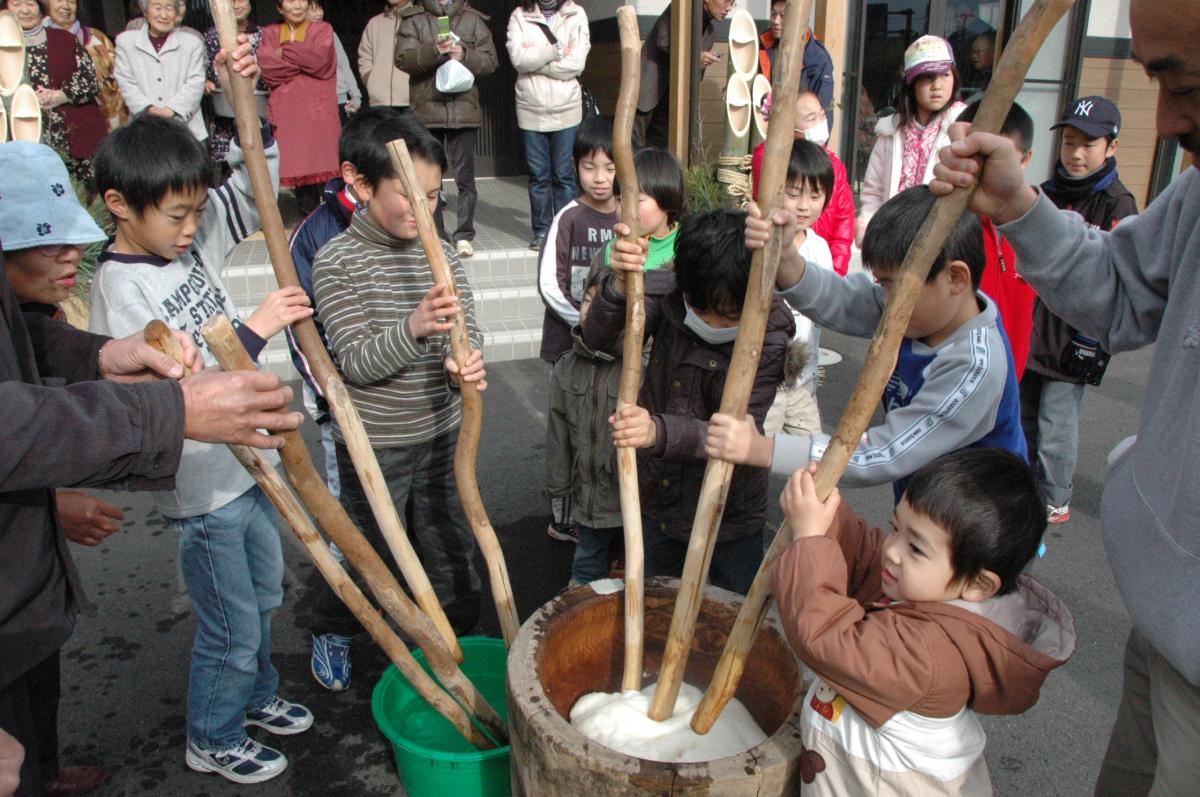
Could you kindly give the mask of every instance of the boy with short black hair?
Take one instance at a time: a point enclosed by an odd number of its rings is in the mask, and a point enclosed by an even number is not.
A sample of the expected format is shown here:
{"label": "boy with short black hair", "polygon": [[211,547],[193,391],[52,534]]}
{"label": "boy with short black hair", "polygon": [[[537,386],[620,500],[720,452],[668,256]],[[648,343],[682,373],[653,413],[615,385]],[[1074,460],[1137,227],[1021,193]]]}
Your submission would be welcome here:
{"label": "boy with short black hair", "polygon": [[[461,635],[474,629],[479,615],[480,581],[474,565],[474,540],[458,501],[452,469],[462,411],[458,387],[464,379],[485,388],[481,332],[476,323],[471,289],[454,249],[439,238],[454,275],[458,296],[444,284],[436,284],[420,241],[412,204],[392,166],[387,147],[396,132],[384,124],[364,130],[363,152],[353,186],[363,205],[353,214],[348,229],[323,247],[314,263],[313,284],[332,351],[375,452],[396,510],[410,518],[408,531],[454,631]],[[317,600],[313,622],[313,675],[327,689],[342,691],[350,682],[349,638],[362,628],[334,591],[326,586]],[[339,428],[333,429],[341,486],[340,502],[384,558],[391,558]],[[415,173],[431,212],[437,201],[446,162],[445,150],[423,127],[411,126],[403,132]],[[472,348],[462,373],[453,359],[447,334],[459,312],[464,314]]]}
{"label": "boy with short black hair", "polygon": [[976,714],[1018,715],[1034,705],[1044,679],[1073,655],[1076,638],[1073,618],[1061,599],[1022,571],[1036,554],[1047,523],[1034,474],[1022,459],[998,449],[972,448],[941,456],[914,474],[894,511],[891,535],[869,527],[833,494],[824,503],[816,496],[812,465],[795,472],[780,499],[794,540],[775,565],[775,593],[784,630],[796,655],[814,674],[801,714],[801,735],[809,764],[804,794],[833,795],[878,793],[964,795],[993,794],[984,754],[986,736]]}
{"label": "boy with short black hair", "polygon": [[[1110,357],[1097,340],[1058,317],[1039,300],[1035,302],[1028,371],[1021,385],[1022,419],[1030,451],[1045,490],[1049,523],[1056,524],[1068,521],[1078,446],[1078,423],[1086,384],[1099,385]],[[1061,121],[1050,129],[1062,129],[1060,157],[1053,177],[1041,185],[1041,190],[1057,207],[1078,213],[1090,227],[1111,232],[1122,219],[1137,213],[1136,199],[1118,178],[1116,158],[1121,119],[1117,106],[1103,96],[1085,96],[1074,101]]]}
{"label": "boy with short black hair", "polygon": [[[1018,388],[1007,340],[993,302],[977,290],[986,263],[978,218],[968,213],[961,216],[933,265],[910,318],[893,372],[883,396],[884,423],[868,430],[843,475],[842,485],[864,486],[891,482],[898,502],[909,476],[938,456],[968,446],[999,447],[1026,459],[1026,449],[1019,418]],[[872,219],[864,240],[863,261],[872,274],[855,274],[843,279],[823,268],[808,268],[791,243],[794,218],[777,212],[774,222],[785,227],[777,284],[791,306],[840,333],[870,338],[878,326],[894,276],[935,200],[927,186],[915,186],[889,199]],[[709,424],[706,446],[709,456],[736,463],[756,464],[787,475],[821,458],[831,438],[823,434],[764,437],[747,422],[718,413]],[[764,247],[772,224],[756,215],[746,219],[746,242],[752,248]]]}
{"label": "boy with short black hair", "polygon": [[[1028,359],[1036,293],[1019,274],[1016,254],[1007,240],[997,229],[990,218],[979,216],[984,238],[987,263],[980,285],[980,290],[995,302],[1010,345],[1017,381],[1022,381]],[[1000,134],[1012,141],[1019,155],[1022,168],[1026,168],[1031,161],[1034,136],[1034,121],[1019,104],[1014,102],[1001,127]],[[973,122],[979,106],[977,101],[970,104],[958,118],[958,122]]]}
{"label": "boy with short black hair", "polygon": [[594,257],[612,237],[612,229],[619,219],[619,207],[614,191],[615,177],[611,117],[592,116],[576,129],[573,157],[580,194],[555,215],[539,256],[538,289],[546,308],[544,318],[540,356],[551,368],[561,355],[572,349],[572,329],[578,324],[583,285]]}
{"label": "boy with short black hair", "polygon": [[[361,202],[352,184],[362,170],[377,174],[380,170],[379,164],[370,161],[373,152],[366,142],[376,139],[373,129],[382,126],[393,139],[401,138],[412,122],[395,108],[372,106],[354,114],[343,127],[339,140],[339,159],[342,176],[329,181],[325,186],[320,204],[299,223],[293,232],[289,244],[298,279],[313,305],[313,320],[322,339],[329,348],[327,337],[316,306],[312,282],[313,263],[320,249],[330,240],[349,226],[351,216]],[[323,386],[318,385],[290,325],[285,332],[293,364],[303,380],[303,399],[305,407],[320,429],[325,455],[326,480],[332,495],[338,496],[340,488],[329,409],[323,395]]]}
{"label": "boy with short black hair", "polygon": [[[214,772],[237,783],[256,783],[279,775],[288,766],[284,755],[247,737],[246,724],[280,735],[299,733],[313,725],[311,712],[276,695],[280,677],[270,660],[270,613],[282,603],[283,560],[275,508],[225,446],[187,441],[173,490],[156,493],[155,505],[180,534],[180,566],[197,619],[188,686],[186,764],[195,771]],[[234,322],[243,345],[256,358],[270,337],[289,324],[312,314],[307,298],[298,286],[274,291],[243,324],[220,276],[226,259],[236,245],[258,227],[258,213],[241,151],[235,138],[228,153],[232,177],[219,188],[208,189],[210,165],[205,148],[180,121],[143,113],[105,138],[93,161],[98,190],[115,222],[115,238],[100,255],[91,293],[90,331],[121,337],[139,332],[153,319],[192,335],[208,366],[217,362],[200,333],[201,324],[223,313]],[[276,190],[278,185],[278,147],[264,128],[267,161]]]}
{"label": "boy with short black hair", "polygon": [[[742,242],[743,212],[722,210],[691,215],[682,222],[676,241],[674,266],[645,272],[645,334],[654,339],[637,406],[627,407],[612,417],[613,437],[617,446],[640,448],[638,470],[647,576],[681,574],[706,463],[703,443],[708,418],[719,408],[749,279],[751,255]],[[745,595],[762,559],[762,531],[767,509],[768,471],[754,467],[734,468],[712,562],[709,579],[716,585]],[[604,271],[598,292],[583,326],[583,340],[592,348],[618,354],[626,314],[622,272],[645,267],[645,250],[618,238],[613,247],[612,270]],[[786,349],[795,329],[792,313],[782,298],[773,298],[747,411],[760,428],[782,380]]]}

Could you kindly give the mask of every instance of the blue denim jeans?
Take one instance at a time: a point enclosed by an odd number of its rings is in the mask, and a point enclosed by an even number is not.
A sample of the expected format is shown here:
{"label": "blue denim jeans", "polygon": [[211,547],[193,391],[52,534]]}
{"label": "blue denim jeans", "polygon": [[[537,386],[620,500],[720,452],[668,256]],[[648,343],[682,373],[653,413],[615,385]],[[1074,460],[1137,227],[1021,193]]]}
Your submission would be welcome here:
{"label": "blue denim jeans", "polygon": [[571,571],[571,580],[585,584],[603,578],[609,574],[614,553],[620,546],[623,539],[623,527],[593,528],[577,524],[578,536]]}
{"label": "blue denim jeans", "polygon": [[270,614],[282,601],[283,564],[278,515],[261,489],[256,486],[215,512],[173,521],[180,533],[180,561],[184,580],[198,621],[191,657],[187,707],[187,733],[189,740],[206,749],[227,749],[247,737],[243,725],[247,710],[258,708],[277,692],[279,676],[270,659]]}
{"label": "blue denim jeans", "polygon": [[[755,534],[715,544],[710,567],[708,581],[715,586],[743,595],[747,593],[762,562],[764,551],[762,534]],[[688,542],[667,536],[662,530],[662,524],[653,518],[643,514],[643,535],[646,577],[662,576],[681,577],[687,553]]]}
{"label": "blue denim jeans", "polygon": [[535,236],[547,234],[554,216],[578,194],[573,161],[573,151],[576,126],[559,131],[549,132],[522,131],[524,146],[530,173],[529,184],[532,229]]}

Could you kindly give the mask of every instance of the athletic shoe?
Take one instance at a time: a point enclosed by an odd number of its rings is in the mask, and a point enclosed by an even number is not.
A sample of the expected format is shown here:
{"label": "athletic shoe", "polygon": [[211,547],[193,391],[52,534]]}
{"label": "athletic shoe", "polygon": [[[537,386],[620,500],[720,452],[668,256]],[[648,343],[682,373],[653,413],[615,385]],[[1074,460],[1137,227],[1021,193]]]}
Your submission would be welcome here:
{"label": "athletic shoe", "polygon": [[548,536],[556,540],[574,543],[578,543],[578,531],[573,524],[551,521],[547,529]]}
{"label": "athletic shoe", "polygon": [[275,694],[261,708],[246,712],[245,726],[257,726],[277,735],[291,735],[300,733],[310,728],[314,720],[313,714],[304,706],[286,701]]}
{"label": "athletic shoe", "polygon": [[1060,524],[1069,521],[1071,516],[1069,505],[1065,505],[1058,507],[1047,505],[1047,522],[1050,524]]}
{"label": "athletic shoe", "polygon": [[473,256],[475,252],[472,242],[467,240],[461,240],[456,243],[456,249],[457,253],[460,258],[468,258]]}
{"label": "athletic shoe", "polygon": [[185,759],[187,767],[197,772],[216,773],[236,783],[249,784],[266,781],[282,773],[287,767],[287,758],[280,752],[248,738],[228,750],[208,750],[188,741]]}
{"label": "athletic shoe", "polygon": [[531,239],[529,245],[530,250],[535,251],[540,251],[546,239],[546,234],[538,234]]}
{"label": "athletic shoe", "polygon": [[331,691],[343,691],[349,687],[351,676],[350,637],[334,634],[323,635],[313,635],[313,647],[311,661],[311,672],[319,684]]}

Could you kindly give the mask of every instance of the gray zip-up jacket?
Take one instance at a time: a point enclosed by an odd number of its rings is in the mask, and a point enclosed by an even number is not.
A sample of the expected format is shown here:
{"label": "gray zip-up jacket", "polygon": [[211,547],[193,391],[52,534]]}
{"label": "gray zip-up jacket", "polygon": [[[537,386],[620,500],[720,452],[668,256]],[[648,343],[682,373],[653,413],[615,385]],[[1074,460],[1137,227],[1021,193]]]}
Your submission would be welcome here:
{"label": "gray zip-up jacket", "polygon": [[999,227],[1018,253],[1020,271],[1052,311],[1115,353],[1156,344],[1152,365],[1148,372],[1137,440],[1110,465],[1103,497],[1101,517],[1108,559],[1134,625],[1192,684],[1200,685],[1200,614],[1195,607],[1200,581],[1200,240],[1200,173],[1193,167],[1169,186],[1140,216],[1126,219],[1111,233],[1090,230],[1077,214],[1057,210],[1044,195],[1023,218]]}
{"label": "gray zip-up jacket", "polygon": [[[853,455],[839,484],[846,486],[865,486],[893,482],[897,501],[909,476],[939,456],[971,445],[994,446],[1028,457],[1019,421],[1019,403],[1016,377],[994,303],[978,292],[982,310],[935,347],[905,337],[883,399],[885,414],[883,423],[869,429]],[[793,308],[813,319],[816,324],[849,335],[868,337],[875,332],[884,308],[884,290],[865,273],[843,278],[828,269],[808,267],[801,282],[782,294]],[[830,435],[789,436],[775,435],[772,472],[788,474],[823,457]]]}
{"label": "gray zip-up jacket", "polygon": [[608,420],[616,411],[621,369],[619,359],[607,353],[592,350],[583,342],[580,328],[572,330],[573,349],[562,355],[554,365],[550,390],[550,407],[547,428],[547,493],[552,498],[572,495],[574,520],[590,528],[608,528],[622,526],[615,448]]}

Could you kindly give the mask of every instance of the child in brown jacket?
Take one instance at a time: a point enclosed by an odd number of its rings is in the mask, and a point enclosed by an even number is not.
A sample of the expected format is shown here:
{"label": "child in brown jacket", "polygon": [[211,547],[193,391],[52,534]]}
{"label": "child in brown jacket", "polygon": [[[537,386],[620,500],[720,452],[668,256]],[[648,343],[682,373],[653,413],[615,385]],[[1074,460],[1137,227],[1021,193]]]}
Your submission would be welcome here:
{"label": "child in brown jacket", "polygon": [[869,528],[833,494],[824,504],[817,498],[811,469],[796,471],[780,498],[794,541],[775,566],[775,591],[786,633],[796,654],[813,673],[802,711],[804,794],[991,795],[992,789],[983,754],[986,737],[976,714],[1020,714],[1035,704],[1047,674],[1068,660],[1075,647],[1074,619],[1054,593],[1021,571],[1036,554],[1047,521],[1032,470],[1020,458],[998,449],[974,448],[945,455],[915,473],[894,512],[892,534]]}

